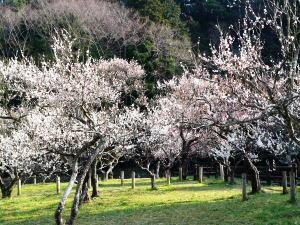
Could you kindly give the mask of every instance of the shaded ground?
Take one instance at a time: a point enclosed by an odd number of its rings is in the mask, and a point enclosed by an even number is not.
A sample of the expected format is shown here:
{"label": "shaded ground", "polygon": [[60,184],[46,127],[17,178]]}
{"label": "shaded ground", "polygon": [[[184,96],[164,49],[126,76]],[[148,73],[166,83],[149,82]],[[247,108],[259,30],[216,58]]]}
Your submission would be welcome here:
{"label": "shaded ground", "polygon": [[[137,186],[135,190],[130,189],[130,180],[126,180],[126,186],[120,187],[119,180],[112,180],[101,183],[100,187],[101,191],[101,196],[90,203],[86,204],[81,208],[77,222],[77,224],[84,225],[148,225],[157,224],[166,225],[227,224],[281,224],[300,224],[300,207],[291,205],[288,202],[289,195],[282,195],[280,191],[280,187],[264,187],[266,193],[250,196],[249,202],[241,202],[240,189],[240,185],[230,186],[219,181],[207,180],[202,184],[193,181],[181,182],[173,182],[172,186],[167,186],[164,179],[160,179],[158,185],[158,190],[154,191],[150,190],[150,179],[137,179]],[[22,191],[22,196],[15,196],[11,199],[0,200],[0,225],[13,225],[17,224],[34,225],[54,224],[53,215],[59,196],[56,195],[55,184],[40,184],[38,185],[24,185]],[[66,211],[68,214],[70,205],[70,198],[68,204]],[[64,183],[61,187],[65,187]]]}

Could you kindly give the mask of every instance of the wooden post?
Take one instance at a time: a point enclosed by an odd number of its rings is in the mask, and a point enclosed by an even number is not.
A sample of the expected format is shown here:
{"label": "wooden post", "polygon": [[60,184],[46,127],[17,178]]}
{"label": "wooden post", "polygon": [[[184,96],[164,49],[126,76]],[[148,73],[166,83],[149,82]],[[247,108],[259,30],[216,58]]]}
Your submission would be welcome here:
{"label": "wooden post", "polygon": [[194,179],[195,181],[199,179],[198,169],[198,165],[196,163],[194,166]]}
{"label": "wooden post", "polygon": [[242,201],[244,201],[248,200],[247,191],[247,177],[246,173],[242,173]]}
{"label": "wooden post", "polygon": [[91,170],[89,170],[88,175],[88,187],[90,190],[92,186],[91,183]]}
{"label": "wooden post", "polygon": [[183,176],[182,171],[182,167],[180,167],[179,170],[179,181],[183,181],[183,179],[182,174]]}
{"label": "wooden post", "polygon": [[135,171],[132,171],[132,189],[135,189]]}
{"label": "wooden post", "polygon": [[17,188],[17,194],[18,196],[21,195],[21,187],[22,189],[21,179],[18,179]]}
{"label": "wooden post", "polygon": [[199,172],[198,170],[199,178],[199,182],[202,183],[203,181],[203,167],[202,166],[198,168]]}
{"label": "wooden post", "polygon": [[295,173],[292,169],[290,172],[290,202],[294,204],[295,202],[296,204],[296,194],[297,190],[296,189],[295,177]]}
{"label": "wooden post", "polygon": [[36,185],[37,183],[36,175],[34,175],[33,180],[33,184]]}
{"label": "wooden post", "polygon": [[60,194],[61,189],[60,178],[59,176],[56,176],[56,190],[57,194]]}
{"label": "wooden post", "polygon": [[160,170],[160,161],[158,161],[156,167],[156,178],[158,179],[161,177],[159,176]]}
{"label": "wooden post", "polygon": [[220,164],[220,178],[223,182],[224,180],[224,166]]}
{"label": "wooden post", "polygon": [[121,186],[124,186],[124,171],[121,171],[120,177],[121,179]]}
{"label": "wooden post", "polygon": [[288,172],[284,171],[282,173],[282,180],[283,194],[288,194],[287,183],[288,185],[287,178],[287,173]]}
{"label": "wooden post", "polygon": [[167,175],[167,184],[170,185],[171,185],[171,173],[170,171]]}

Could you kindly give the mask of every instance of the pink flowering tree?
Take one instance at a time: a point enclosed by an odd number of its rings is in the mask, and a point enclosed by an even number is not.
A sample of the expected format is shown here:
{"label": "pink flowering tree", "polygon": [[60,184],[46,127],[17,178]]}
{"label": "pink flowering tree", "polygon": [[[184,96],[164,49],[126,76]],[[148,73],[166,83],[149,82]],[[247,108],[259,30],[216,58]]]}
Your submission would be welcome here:
{"label": "pink flowering tree", "polygon": [[[220,40],[218,46],[211,46],[211,54],[200,54],[195,57],[195,64],[194,68],[185,69],[184,75],[180,78],[174,78],[163,86],[171,88],[171,92],[161,100],[163,109],[168,110],[170,117],[174,119],[173,126],[179,129],[182,141],[181,160],[182,166],[187,165],[187,156],[191,145],[196,144],[203,140],[211,140],[226,139],[226,135],[243,125],[250,124],[260,121],[270,120],[276,124],[275,129],[282,127],[289,135],[291,142],[299,144],[299,99],[300,95],[299,82],[299,9],[299,1],[286,1],[279,3],[272,1],[267,1],[262,15],[258,16],[251,7],[251,2],[246,4],[244,19],[240,21],[238,29],[230,27],[230,33],[224,33],[220,28]],[[279,46],[277,58],[267,58],[263,55],[263,51],[266,46],[261,35],[265,29],[269,29],[275,36]],[[245,159],[256,176],[254,164],[250,164],[249,157],[245,154]]]}

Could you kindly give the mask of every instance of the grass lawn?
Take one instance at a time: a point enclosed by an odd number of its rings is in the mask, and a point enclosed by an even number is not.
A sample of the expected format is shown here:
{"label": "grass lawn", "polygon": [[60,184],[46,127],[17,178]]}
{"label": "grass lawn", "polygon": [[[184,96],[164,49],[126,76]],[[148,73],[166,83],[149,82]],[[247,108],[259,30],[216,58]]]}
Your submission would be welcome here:
{"label": "grass lawn", "polygon": [[[126,180],[126,185],[121,188],[119,180],[112,180],[100,183],[101,196],[90,203],[84,204],[80,210],[77,222],[80,225],[155,225],[178,225],[235,224],[272,224],[276,225],[295,224],[300,224],[300,207],[291,205],[288,202],[289,195],[281,195],[281,187],[264,187],[265,193],[251,196],[247,202],[241,202],[241,194],[240,185],[231,186],[214,180],[207,180],[201,184],[193,181],[179,182],[173,182],[171,186],[167,186],[164,179],[158,179],[158,190],[150,190],[150,183],[149,179],[136,179],[137,183],[135,191],[130,188],[130,180]],[[13,196],[12,199],[0,199],[0,225],[14,225],[18,224],[35,225],[54,224],[53,216],[59,197],[55,194],[56,190],[54,182],[49,184],[27,185],[23,186],[21,196]],[[70,197],[65,213],[69,213],[71,199]],[[67,184],[61,184],[63,188]]]}

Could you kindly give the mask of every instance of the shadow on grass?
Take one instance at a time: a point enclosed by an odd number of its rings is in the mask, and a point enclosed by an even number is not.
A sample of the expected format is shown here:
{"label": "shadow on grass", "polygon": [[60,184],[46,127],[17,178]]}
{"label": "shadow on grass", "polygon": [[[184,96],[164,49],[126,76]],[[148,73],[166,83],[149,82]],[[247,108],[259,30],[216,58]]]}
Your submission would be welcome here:
{"label": "shadow on grass", "polygon": [[[300,220],[300,208],[294,208],[289,204],[282,202],[282,198],[275,197],[271,194],[261,194],[252,197],[246,202],[241,202],[239,196],[215,199],[214,201],[200,201],[186,202],[184,201],[174,202],[170,204],[166,203],[162,203],[154,205],[142,206],[133,206],[129,208],[121,209],[116,209],[101,211],[96,207],[92,207],[88,205],[83,206],[77,220],[77,224],[84,225],[129,225],[133,224],[140,225],[150,225],[155,224],[174,225],[219,224],[297,224]],[[30,220],[10,222],[5,225],[18,224],[24,224],[28,225],[35,224],[51,224],[54,222],[48,217],[41,217]],[[271,199],[273,201],[267,201]]]}
{"label": "shadow on grass", "polygon": [[[145,225],[160,224],[167,225],[228,224],[300,224],[300,208],[287,203],[288,196],[277,193],[265,193],[249,196],[249,200],[245,202],[241,201],[240,195],[233,194],[229,196],[210,199],[205,201],[197,198],[201,198],[201,195],[186,201],[184,199],[174,200],[171,202],[165,201],[155,202],[138,202],[130,203],[130,197],[117,200],[122,203],[117,205],[109,201],[105,201],[101,198],[97,199],[90,204],[83,205],[80,211],[77,224],[82,225]],[[4,218],[0,218],[0,225],[7,225],[19,224],[26,225],[34,225],[55,224],[52,215],[57,204],[50,204],[43,207],[39,213],[37,209],[25,210],[21,212],[27,214],[26,219],[11,219],[8,223]],[[221,190],[225,191],[233,188],[237,188],[240,186],[227,186],[223,183],[217,181],[214,185],[208,186],[180,186],[181,182],[175,183],[172,187],[162,191],[185,191],[198,192],[203,190],[208,191]],[[143,198],[144,193],[137,190],[135,194]],[[22,211],[16,211],[11,214],[14,215]],[[143,182],[136,183],[143,187]],[[31,219],[28,215],[34,215]],[[66,209],[67,214],[70,209]],[[148,182],[144,182],[148,186]],[[47,214],[44,210],[48,210]]]}
{"label": "shadow on grass", "polygon": [[251,197],[247,202],[241,202],[240,196],[232,196],[224,198],[219,198],[212,201],[208,201],[176,202],[169,204],[166,203],[148,206],[134,207],[125,209],[113,210],[104,212],[94,211],[90,211],[86,214],[81,214],[82,216],[78,219],[79,224],[85,224],[88,217],[90,221],[98,221],[89,223],[91,225],[101,224],[110,225],[123,225],[136,224],[143,225],[162,224],[166,225],[171,224],[185,224],[189,225],[200,224],[298,224],[300,221],[300,208],[294,207],[290,204],[287,203],[286,199],[279,195],[265,193]]}

